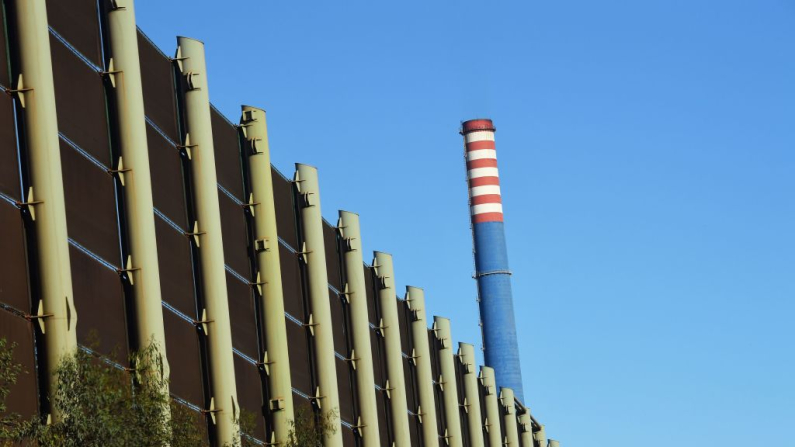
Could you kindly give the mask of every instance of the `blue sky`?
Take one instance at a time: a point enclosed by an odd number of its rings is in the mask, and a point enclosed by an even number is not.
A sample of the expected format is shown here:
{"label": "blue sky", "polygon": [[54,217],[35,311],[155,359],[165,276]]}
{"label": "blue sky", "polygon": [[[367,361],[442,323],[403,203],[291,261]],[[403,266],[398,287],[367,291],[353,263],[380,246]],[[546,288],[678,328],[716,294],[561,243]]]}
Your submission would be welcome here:
{"label": "blue sky", "polygon": [[684,443],[704,446],[795,445],[791,432],[795,414],[795,324],[795,200],[795,3],[789,0],[711,0],[459,2],[295,2],[138,0],[138,25],[169,54],[179,34],[206,42],[211,101],[235,122],[242,103],[267,109],[273,163],[289,176],[296,161],[319,167],[324,217],[335,222],[338,208],[360,212],[366,253],[376,249],[394,254],[397,284],[425,287],[429,313],[451,318],[455,340],[479,343],[461,139],[457,132],[460,121],[476,117],[492,117],[497,127],[497,145],[527,404],[564,447],[655,447]]}

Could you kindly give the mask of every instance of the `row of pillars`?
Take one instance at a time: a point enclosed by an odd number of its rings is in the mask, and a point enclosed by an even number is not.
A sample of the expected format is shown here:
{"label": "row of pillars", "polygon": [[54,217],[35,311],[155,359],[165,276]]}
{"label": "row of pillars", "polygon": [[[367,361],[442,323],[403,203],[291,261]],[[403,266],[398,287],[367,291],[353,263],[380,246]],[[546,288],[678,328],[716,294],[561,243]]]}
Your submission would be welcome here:
{"label": "row of pillars", "polygon": [[[25,125],[24,143],[30,160],[30,186],[25,206],[32,212],[41,280],[40,314],[47,368],[47,392],[54,393],[55,371],[60,359],[76,350],[77,311],[74,307],[54,90],[45,0],[27,0],[14,2],[17,37],[15,42],[18,59],[16,93]],[[209,362],[212,413],[217,445],[233,444],[239,435],[239,414],[232,345],[206,67],[202,42],[179,36],[176,63],[186,80],[183,146],[190,151],[199,257]],[[432,329],[440,344],[440,381],[432,377],[424,294],[420,288],[407,287],[406,302],[413,316],[411,326],[419,401],[415,414],[421,422],[423,446],[463,446],[464,435],[472,447],[488,445],[547,446],[542,425],[533,433],[529,411],[517,416],[512,390],[503,388],[497,396],[493,370],[485,366],[476,375],[473,345],[460,343],[458,355],[453,354],[449,319],[436,317]],[[134,5],[132,0],[117,1],[108,15],[111,60],[108,64],[116,100],[113,112],[120,129],[119,175],[124,175],[122,194],[125,204],[129,257],[125,269],[133,294],[139,347],[154,343],[162,356],[164,377],[168,377],[155,226]],[[242,110],[240,129],[250,184],[252,221],[258,274],[255,282],[263,311],[265,335],[262,363],[266,372],[273,422],[270,444],[286,443],[294,414],[276,222],[265,111],[245,105]],[[317,169],[298,163],[294,180],[301,231],[302,254],[306,267],[317,390],[313,399],[320,412],[334,423],[334,430],[326,432],[325,447],[342,447],[336,370]],[[340,211],[338,230],[344,245],[345,291],[350,307],[358,416],[355,426],[365,447],[380,446],[370,333],[358,214]],[[378,302],[381,313],[387,372],[387,392],[394,446],[410,446],[409,419],[392,257],[377,251],[372,265],[379,282]],[[445,433],[438,433],[434,384],[441,386]],[[464,366],[463,400],[458,395],[455,361]],[[461,407],[466,415],[468,433],[461,432]],[[481,416],[481,389],[487,414]],[[53,412],[54,421],[63,416]]]}

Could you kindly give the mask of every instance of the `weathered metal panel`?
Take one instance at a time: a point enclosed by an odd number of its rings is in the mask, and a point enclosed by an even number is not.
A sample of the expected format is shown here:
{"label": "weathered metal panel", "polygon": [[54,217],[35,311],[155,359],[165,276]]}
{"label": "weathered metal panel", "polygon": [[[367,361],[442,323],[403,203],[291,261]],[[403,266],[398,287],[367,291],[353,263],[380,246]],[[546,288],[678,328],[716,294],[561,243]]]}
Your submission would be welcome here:
{"label": "weathered metal panel", "polygon": [[90,154],[107,167],[111,166],[108,126],[103,82],[96,72],[70,51],[55,37],[50,37],[58,124],[58,130],[81,148]]}
{"label": "weathered metal panel", "polygon": [[232,125],[215,109],[211,107],[211,119],[213,131],[213,137],[216,165],[217,179],[218,183],[240,200],[244,201],[242,169],[240,157],[237,128]]}
{"label": "weathered metal panel", "polygon": [[261,355],[259,352],[257,328],[256,325],[256,311],[252,295],[252,291],[249,285],[243,283],[227,271],[226,278],[233,347],[254,359],[258,359]]}
{"label": "weathered metal panel", "polygon": [[33,306],[31,306],[28,285],[28,278],[25,242],[21,212],[14,206],[4,201],[0,201],[0,229],[2,229],[2,237],[0,237],[0,302],[13,307],[22,312],[30,312]]}
{"label": "weathered metal panel", "polygon": [[139,31],[138,36],[139,51],[141,66],[145,113],[172,141],[179,141],[179,136],[177,124],[177,118],[174,89],[173,70],[172,62],[165,56]]}
{"label": "weathered metal panel", "polygon": [[166,343],[166,351],[171,373],[170,391],[175,395],[204,409],[203,381],[202,372],[202,362],[199,341],[199,335],[194,325],[181,318],[166,307],[163,312]]}
{"label": "weathered metal panel", "polygon": [[331,291],[329,292],[332,321],[333,326],[332,331],[334,342],[334,347],[335,351],[345,356],[348,356],[350,350],[347,336],[348,330],[345,323],[344,308],[345,305],[339,297]]}
{"label": "weathered metal panel", "polygon": [[353,385],[349,363],[337,358],[335,359],[338,393],[339,391],[340,413],[340,417],[345,421],[355,424],[354,400],[353,391]]}
{"label": "weathered metal panel", "polygon": [[238,397],[240,408],[254,415],[256,425],[253,432],[247,433],[260,440],[264,440],[266,435],[265,428],[265,420],[263,416],[262,383],[258,368],[239,356],[234,355],[234,364]]}
{"label": "weathered metal panel", "polygon": [[4,310],[0,308],[0,338],[4,338],[8,341],[7,348],[16,343],[13,352],[13,361],[22,366],[22,371],[17,378],[17,381],[6,398],[7,412],[20,414],[24,419],[28,419],[37,413],[38,394],[37,388],[33,323],[27,320]]}
{"label": "weathered metal panel", "polygon": [[103,354],[114,354],[115,359],[125,365],[128,357],[127,322],[121,279],[118,274],[74,247],[70,246],[70,256],[75,307],[80,311],[79,322],[76,326],[78,343],[94,348]]}
{"label": "weathered metal panel", "polygon": [[97,2],[93,0],[58,0],[46,2],[48,23],[55,31],[65,39],[83,55],[94,63],[101,66],[102,62],[100,31],[97,8]]}
{"label": "weathered metal panel", "polygon": [[400,329],[401,348],[404,353],[411,355],[412,350],[410,340],[410,325],[411,319],[410,312],[406,305],[405,301],[401,300],[397,300],[397,305],[398,317]]}
{"label": "weathered metal panel", "polygon": [[280,244],[279,249],[281,265],[285,311],[294,317],[303,321],[305,315],[302,292],[302,282],[298,257]]}
{"label": "weathered metal panel", "polygon": [[160,270],[162,299],[183,313],[191,317],[198,316],[196,309],[190,242],[187,237],[181,234],[159,217],[155,217],[156,236],[158,245],[158,262]]}
{"label": "weathered metal panel", "polygon": [[[247,227],[246,220],[243,208],[236,203],[225,194],[220,193],[218,197],[220,210],[224,257],[224,262],[239,274],[246,276],[250,275],[249,251]],[[201,230],[201,221],[199,225]]]}
{"label": "weathered metal panel", "polygon": [[[20,190],[19,171],[19,163],[17,151],[16,135],[13,104],[11,98],[6,95],[0,95],[0,192],[15,198],[21,198]],[[4,60],[0,60],[0,63],[4,63]]]}
{"label": "weathered metal panel", "polygon": [[119,238],[114,181],[109,175],[61,140],[60,142],[68,233],[70,237],[103,259],[115,265],[120,264]]}
{"label": "weathered metal panel", "polygon": [[368,318],[371,324],[378,326],[379,325],[377,292],[375,286],[375,282],[373,269],[363,265],[367,300],[368,314]]}
{"label": "weathered metal panel", "polygon": [[295,211],[293,207],[293,185],[287,180],[276,170],[272,168],[272,173],[275,205],[277,221],[277,235],[293,248],[298,249],[298,241],[296,219]]}
{"label": "weathered metal panel", "polygon": [[8,59],[6,35],[7,31],[5,25],[7,18],[6,18],[4,9],[0,9],[0,84],[7,87],[11,85],[9,78],[8,67]]}
{"label": "weathered metal panel", "polygon": [[377,392],[376,394],[379,430],[381,446],[389,446],[389,434],[391,431],[390,422],[388,416],[388,404],[384,392]]}
{"label": "weathered metal panel", "polygon": [[381,336],[377,334],[377,332],[373,330],[370,334],[371,346],[371,353],[373,361],[373,370],[375,383],[383,386],[386,380],[383,352],[384,351],[383,344],[383,340]]}
{"label": "weathered metal panel", "polygon": [[147,122],[147,139],[150,164],[150,171],[154,206],[171,220],[184,229],[192,228],[192,223],[189,227],[187,222],[184,185],[181,156],[176,148],[169,144],[166,139]]}
{"label": "weathered metal panel", "polygon": [[346,447],[356,447],[357,437],[350,428],[343,426],[342,431],[343,445]]}
{"label": "weathered metal panel", "polygon": [[339,290],[343,289],[341,263],[336,230],[325,222],[323,222],[323,235],[326,258],[327,274],[329,283]]}
{"label": "weathered metal panel", "polygon": [[286,325],[292,386],[295,388],[308,395],[314,395],[314,391],[312,387],[312,383],[310,367],[310,360],[307,337],[307,332],[305,328],[299,326],[291,321],[287,321]]}

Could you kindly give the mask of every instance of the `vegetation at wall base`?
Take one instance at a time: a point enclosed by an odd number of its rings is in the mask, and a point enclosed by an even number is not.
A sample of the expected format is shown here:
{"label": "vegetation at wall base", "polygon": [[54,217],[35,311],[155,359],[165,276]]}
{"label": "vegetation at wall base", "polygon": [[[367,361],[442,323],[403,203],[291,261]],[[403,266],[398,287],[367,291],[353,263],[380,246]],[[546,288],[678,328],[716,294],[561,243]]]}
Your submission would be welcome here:
{"label": "vegetation at wall base", "polygon": [[[46,416],[23,420],[18,414],[8,413],[6,399],[24,370],[13,358],[14,345],[9,345],[5,338],[0,338],[0,446],[79,447],[139,446],[144,447],[209,447],[206,433],[205,416],[172,398],[166,393],[168,380],[164,375],[160,353],[154,344],[130,356],[131,368],[123,368],[107,359],[95,355],[89,350],[82,350],[63,359],[57,371],[58,388],[53,399],[53,406],[63,415],[62,420],[48,424]],[[289,440],[284,447],[321,447],[324,436],[335,431],[334,422],[337,414],[319,415],[304,407],[296,410],[295,419],[290,422]],[[259,445],[248,433],[254,433],[256,415],[242,409],[238,422],[242,431],[235,441],[235,446],[246,447]]]}

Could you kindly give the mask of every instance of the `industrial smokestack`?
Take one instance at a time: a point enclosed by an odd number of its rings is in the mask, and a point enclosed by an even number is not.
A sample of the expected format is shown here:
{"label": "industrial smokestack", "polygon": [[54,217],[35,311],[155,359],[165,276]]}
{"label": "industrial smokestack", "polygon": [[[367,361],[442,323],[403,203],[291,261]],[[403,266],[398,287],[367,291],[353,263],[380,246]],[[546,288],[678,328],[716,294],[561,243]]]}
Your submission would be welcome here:
{"label": "industrial smokestack", "polygon": [[517,398],[524,402],[523,390],[512,298],[512,293],[508,263],[494,134],[496,129],[490,119],[477,119],[463,122],[460,134],[464,137],[470,210],[474,249],[474,256],[485,360],[485,364],[495,370],[497,386],[513,389]]}

